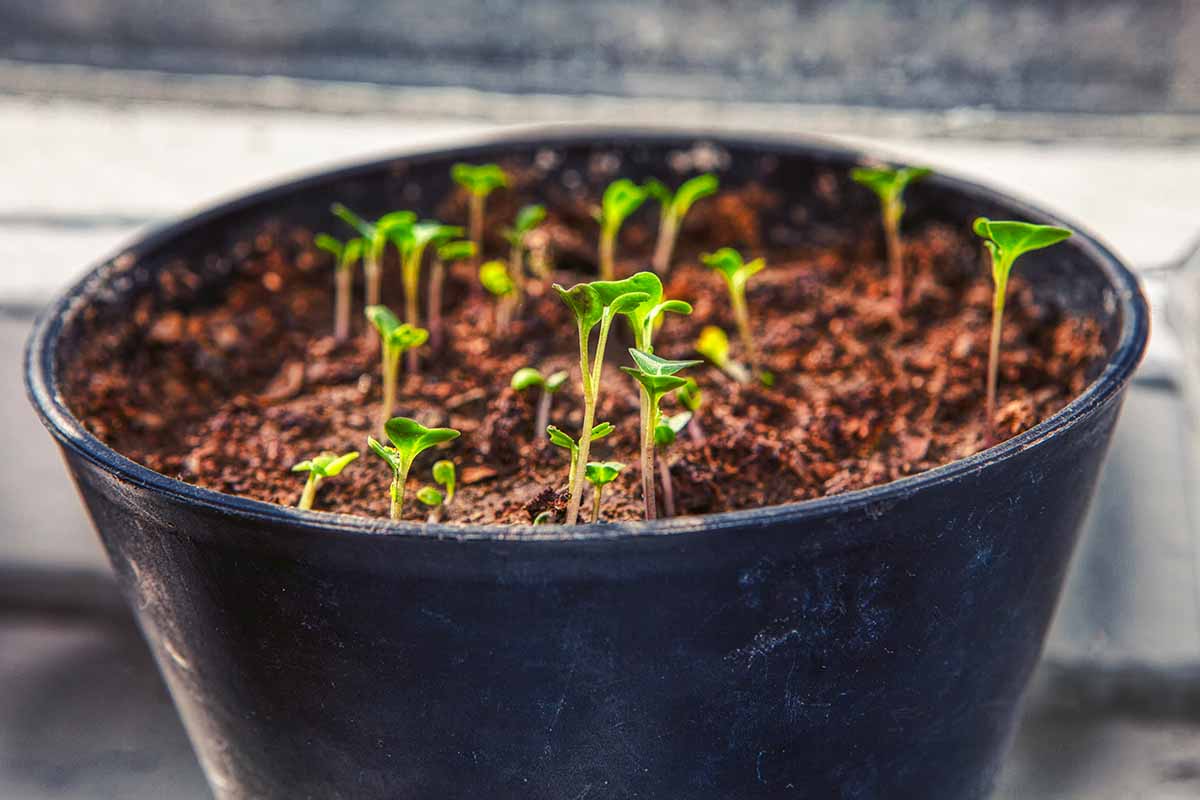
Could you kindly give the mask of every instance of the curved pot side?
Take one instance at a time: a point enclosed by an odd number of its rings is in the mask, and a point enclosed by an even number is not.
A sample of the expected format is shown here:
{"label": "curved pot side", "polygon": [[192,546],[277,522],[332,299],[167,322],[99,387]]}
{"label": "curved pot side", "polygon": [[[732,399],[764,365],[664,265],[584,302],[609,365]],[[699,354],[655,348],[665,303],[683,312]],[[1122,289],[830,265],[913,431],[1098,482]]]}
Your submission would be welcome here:
{"label": "curved pot side", "polygon": [[[985,797],[1002,760],[1026,681],[1037,658],[1119,407],[1131,364],[1111,364],[1069,420],[939,476],[773,513],[726,514],[681,535],[652,535],[635,526],[628,535],[541,540],[365,534],[337,522],[300,525],[290,513],[257,513],[130,478],[113,459],[67,441],[64,454],[187,726],[214,791],[220,798],[546,798]],[[1146,333],[1141,297],[1117,294],[1119,303],[1106,310],[1115,352],[1136,363]],[[1104,293],[1070,286],[1083,302]],[[1087,249],[1074,267],[1087,270]]]}

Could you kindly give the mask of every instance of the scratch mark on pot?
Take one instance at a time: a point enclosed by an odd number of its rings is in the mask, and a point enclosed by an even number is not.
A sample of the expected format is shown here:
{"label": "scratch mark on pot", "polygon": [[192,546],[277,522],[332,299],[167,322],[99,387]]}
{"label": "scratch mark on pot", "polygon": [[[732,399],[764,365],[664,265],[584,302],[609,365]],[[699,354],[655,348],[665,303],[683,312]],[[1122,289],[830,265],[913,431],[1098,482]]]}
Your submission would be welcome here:
{"label": "scratch mark on pot", "polygon": [[453,625],[453,620],[448,615],[422,607],[419,612],[425,616],[448,625]]}
{"label": "scratch mark on pot", "polygon": [[593,784],[586,784],[581,792],[572,799],[575,800],[585,800],[586,797],[589,796],[593,787]]}
{"label": "scratch mark on pot", "polygon": [[568,674],[567,680],[556,706],[547,730],[546,741],[544,747],[544,753],[548,756],[552,754],[552,739],[555,728],[559,720],[565,704],[566,697],[570,690],[577,668],[577,663],[573,663]]}
{"label": "scratch mark on pot", "polygon": [[758,782],[765,785],[768,782],[763,778],[762,768],[763,760],[766,754],[766,751],[759,751],[756,760],[756,777]]}

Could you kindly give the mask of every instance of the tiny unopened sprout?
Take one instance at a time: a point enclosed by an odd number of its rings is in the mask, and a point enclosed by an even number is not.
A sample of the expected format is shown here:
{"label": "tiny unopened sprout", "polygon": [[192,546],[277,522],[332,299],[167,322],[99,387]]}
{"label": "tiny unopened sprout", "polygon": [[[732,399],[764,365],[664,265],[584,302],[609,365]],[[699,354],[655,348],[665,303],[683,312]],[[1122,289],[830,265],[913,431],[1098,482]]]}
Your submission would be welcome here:
{"label": "tiny unopened sprout", "polygon": [[507,187],[509,182],[506,172],[496,164],[473,165],[464,163],[458,163],[452,166],[451,178],[468,192],[469,200],[469,230],[471,241],[475,243],[477,255],[482,256],[484,249],[483,234],[484,230],[486,197],[495,189]]}
{"label": "tiny unopened sprout", "polygon": [[1070,237],[1073,233],[1066,228],[1015,221],[994,221],[980,216],[973,223],[973,231],[984,240],[984,244],[991,256],[994,288],[991,337],[990,341],[986,396],[986,417],[989,428],[995,421],[996,399],[1003,314],[1009,276],[1016,261],[1022,254],[1051,246]]}
{"label": "tiny unopened sprout", "polygon": [[432,475],[435,482],[444,487],[445,493],[445,502],[448,506],[454,500],[456,489],[456,470],[454,462],[450,460],[444,459],[435,463],[432,470]]}
{"label": "tiny unopened sprout", "polygon": [[[463,233],[461,228],[442,224],[435,221],[426,220],[403,227],[393,228],[390,236],[400,255],[405,299],[405,322],[414,326],[420,326],[419,294],[420,274],[425,251],[431,245],[435,247]],[[415,350],[409,350],[407,366],[410,372],[416,372],[419,367],[418,355]]]}
{"label": "tiny unopened sprout", "polygon": [[536,368],[524,367],[516,371],[511,378],[511,387],[515,390],[521,392],[536,388],[540,390],[534,426],[534,439],[538,436],[541,431],[545,430],[549,422],[549,417],[553,395],[562,389],[569,377],[567,371],[558,371],[544,377]]}
{"label": "tiny unopened sprout", "polygon": [[335,203],[332,207],[332,212],[356,231],[365,241],[363,258],[366,281],[366,305],[378,305],[381,301],[381,286],[383,258],[388,244],[396,232],[404,229],[415,223],[416,215],[408,211],[397,211],[385,215],[373,223],[365,220],[340,203]]}
{"label": "tiny unopened sprout", "polygon": [[493,315],[494,334],[500,336],[505,332],[511,319],[516,297],[516,286],[508,272],[507,268],[503,262],[493,259],[482,264],[479,269],[479,277],[481,285],[497,299]]}
{"label": "tiny unopened sprout", "polygon": [[525,291],[525,253],[528,247],[527,241],[530,234],[545,220],[546,212],[543,205],[527,205],[519,211],[512,227],[504,231],[504,236],[510,245],[509,264],[509,272],[517,287],[519,302]]}
{"label": "tiny unopened sprout", "polygon": [[384,306],[368,306],[365,312],[367,318],[379,333],[381,343],[382,363],[381,367],[383,387],[380,425],[383,426],[391,416],[395,405],[399,363],[403,353],[421,346],[428,340],[428,332],[424,329],[415,327],[407,323],[401,323],[394,313]]}
{"label": "tiny unopened sprout", "polygon": [[758,352],[751,330],[749,311],[746,299],[746,288],[749,278],[761,271],[766,265],[761,257],[745,263],[741,254],[732,248],[724,247],[713,253],[703,255],[702,260],[708,266],[719,272],[725,280],[728,288],[731,304],[745,355],[755,373],[761,372]]}
{"label": "tiny unopened sprout", "polygon": [[654,519],[658,516],[655,493],[654,458],[655,454],[655,432],[660,420],[660,404],[663,397],[686,385],[686,379],[677,374],[683,369],[703,363],[695,360],[681,361],[665,359],[630,347],[629,352],[635,363],[634,367],[624,366],[620,368],[634,378],[640,385],[648,402],[641,426],[641,469],[644,506],[646,519]]}
{"label": "tiny unopened sprout", "polygon": [[553,516],[552,512],[548,510],[544,510],[536,515],[532,521],[532,525],[545,525],[553,523]]}
{"label": "tiny unopened sprout", "polygon": [[415,420],[403,417],[395,417],[386,422],[384,429],[391,446],[384,445],[368,436],[368,444],[371,450],[392,468],[393,478],[390,489],[391,510],[390,515],[393,520],[401,520],[407,477],[415,458],[422,452],[437,445],[454,440],[460,436],[460,432],[450,428],[427,428]]}
{"label": "tiny unopened sprout", "polygon": [[903,247],[900,231],[901,221],[905,208],[903,192],[910,183],[925,177],[932,172],[928,168],[907,167],[895,169],[880,167],[861,167],[853,170],[851,176],[853,180],[875,192],[880,199],[891,279],[891,289],[897,313],[903,310],[905,293],[905,281],[903,261]]}
{"label": "tiny unopened sprout", "polygon": [[715,194],[720,184],[716,176],[709,172],[692,178],[682,184],[674,194],[662,183],[653,179],[646,182],[645,187],[648,193],[658,199],[661,205],[659,232],[652,262],[654,271],[661,275],[665,275],[669,269],[674,249],[682,221],[696,200]]}
{"label": "tiny unopened sprout", "polygon": [[448,264],[461,261],[471,261],[476,254],[474,243],[466,240],[448,242],[437,247],[436,254],[429,282],[427,299],[431,348],[435,351],[440,351],[444,338],[444,327],[442,319],[442,307],[446,269]]}
{"label": "tiny unopened sprout", "polygon": [[[574,481],[576,477],[576,466],[578,462],[579,447],[578,442],[560,429],[553,425],[549,425],[546,429],[549,439],[552,444],[569,451],[570,467],[568,474],[568,494],[574,493]],[[601,422],[593,426],[590,438],[593,442],[606,437],[615,431],[615,427],[611,423]]]}
{"label": "tiny unopened sprout", "polygon": [[354,451],[341,455],[326,451],[313,458],[299,462],[290,469],[294,472],[307,472],[307,479],[297,507],[304,510],[312,510],[315,499],[317,489],[324,479],[337,476],[350,463],[359,457],[359,452]]}
{"label": "tiny unopened sprout", "polygon": [[354,277],[354,263],[362,258],[363,248],[365,240],[359,237],[349,239],[344,243],[328,234],[316,234],[314,241],[317,246],[333,255],[336,264],[335,273],[335,339],[346,340],[350,333],[351,306]]}
{"label": "tiny unopened sprout", "polygon": [[689,432],[694,441],[698,443],[703,443],[705,436],[700,422],[698,418],[700,410],[703,404],[703,393],[696,381],[688,377],[686,384],[678,390],[676,397],[680,404],[692,414],[692,423],[688,427]]}
{"label": "tiny unopened sprout", "polygon": [[642,205],[648,195],[647,190],[628,179],[619,179],[608,186],[603,195],[601,208],[598,218],[601,228],[599,247],[599,271],[601,280],[612,281],[615,276],[615,246],[620,229],[625,220]]}
{"label": "tiny unopened sprout", "polygon": [[439,490],[431,486],[423,486],[416,494],[418,501],[427,506],[435,508],[442,506],[444,502],[445,498],[444,494]]}
{"label": "tiny unopened sprout", "polygon": [[[555,283],[554,288],[575,316],[579,338],[580,365],[584,405],[579,456],[570,485],[572,489],[567,508],[566,524],[573,525],[577,521],[581,503],[582,471],[587,459],[598,398],[606,345],[612,322],[618,315],[629,315],[649,299],[649,295],[636,287],[644,284],[645,276],[653,273],[639,273],[624,281],[600,281],[575,285],[569,290]],[[589,358],[589,341],[591,330],[599,325],[595,356]]]}
{"label": "tiny unopened sprout", "polygon": [[[655,446],[660,450],[664,450],[676,441],[678,435],[693,419],[692,411],[684,411],[668,417],[664,418],[656,425],[654,433]],[[660,479],[663,489],[664,516],[671,517],[675,515],[675,509],[672,479],[668,459],[664,456],[658,459]],[[681,387],[678,392],[682,393],[685,387]]]}
{"label": "tiny unopened sprout", "polygon": [[593,494],[592,523],[599,522],[603,487],[617,478],[625,465],[619,462],[590,462],[586,464],[585,477],[593,485]]}
{"label": "tiny unopened sprout", "polygon": [[746,384],[750,382],[752,377],[746,367],[731,357],[728,337],[723,329],[712,325],[703,327],[694,346],[696,351],[736,382]]}

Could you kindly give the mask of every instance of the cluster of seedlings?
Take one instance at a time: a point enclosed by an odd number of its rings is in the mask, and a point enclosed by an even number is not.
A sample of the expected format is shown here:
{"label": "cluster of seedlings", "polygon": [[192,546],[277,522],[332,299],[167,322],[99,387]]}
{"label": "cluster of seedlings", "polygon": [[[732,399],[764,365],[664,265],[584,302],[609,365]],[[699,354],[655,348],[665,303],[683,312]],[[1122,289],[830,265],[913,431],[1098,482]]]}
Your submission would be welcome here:
{"label": "cluster of seedlings", "polygon": [[[703,402],[698,384],[684,373],[705,361],[665,359],[654,352],[654,335],[672,315],[691,315],[693,308],[686,300],[665,297],[662,278],[669,270],[683,219],[697,201],[718,192],[717,176],[703,173],[672,190],[655,179],[642,184],[621,178],[607,186],[597,213],[599,280],[553,288],[576,320],[582,420],[576,433],[550,423],[553,398],[569,385],[568,371],[544,374],[532,365],[517,370],[510,380],[514,391],[537,393],[535,433],[566,452],[566,525],[579,521],[586,486],[591,485],[591,521],[601,520],[603,488],[623,474],[623,462],[591,460],[593,444],[615,432],[614,423],[597,419],[606,351],[614,324],[627,326],[634,345],[622,370],[632,378],[640,398],[639,465],[645,519],[658,517],[660,492],[664,514],[675,514],[671,474],[661,454],[684,432],[701,442],[705,435],[696,416]],[[401,360],[414,373],[420,369],[420,350],[428,341],[437,347],[446,335],[440,313],[446,269],[458,261],[472,264],[481,287],[494,298],[493,333],[500,337],[524,305],[528,280],[547,280],[551,271],[530,243],[547,216],[543,205],[525,205],[502,234],[509,247],[507,258],[485,260],[485,206],[491,192],[510,186],[509,176],[496,164],[455,164],[451,176],[468,197],[467,230],[398,210],[370,222],[338,203],[331,210],[358,235],[343,242],[323,233],[315,241],[335,262],[335,336],[349,337],[355,264],[361,264],[366,282],[366,317],[378,335],[383,387],[378,425],[387,443],[368,437],[368,448],[391,468],[391,518],[400,520],[410,471],[419,454],[460,436],[453,428],[427,428],[412,418],[393,417]],[[763,367],[754,334],[754,311],[746,300],[749,281],[768,266],[762,257],[747,259],[734,248],[722,247],[700,259],[724,280],[736,333],[736,351],[725,329],[705,326],[694,344],[695,352],[738,383],[772,385],[775,377]],[[972,225],[991,257],[993,286],[992,322],[984,411],[988,425],[994,420],[1003,314],[1009,274],[1022,253],[1050,246],[1072,235],[1067,229],[1015,221],[994,221],[980,217]],[[879,195],[893,308],[897,317],[906,310],[902,225],[905,187],[931,173],[927,168],[855,168],[851,178]],[[651,197],[661,205],[651,270],[620,278],[615,275],[615,251],[621,226]],[[292,468],[308,475],[298,506],[312,509],[319,483],[337,475],[360,455],[325,452]],[[432,468],[434,484],[416,492],[435,522],[455,497],[455,463],[441,459]],[[404,293],[404,320],[379,302],[384,259],[389,246],[397,250]],[[419,291],[422,267],[432,260],[424,316]],[[684,411],[664,416],[662,401],[672,395]],[[551,512],[542,512],[534,523],[552,522]]]}

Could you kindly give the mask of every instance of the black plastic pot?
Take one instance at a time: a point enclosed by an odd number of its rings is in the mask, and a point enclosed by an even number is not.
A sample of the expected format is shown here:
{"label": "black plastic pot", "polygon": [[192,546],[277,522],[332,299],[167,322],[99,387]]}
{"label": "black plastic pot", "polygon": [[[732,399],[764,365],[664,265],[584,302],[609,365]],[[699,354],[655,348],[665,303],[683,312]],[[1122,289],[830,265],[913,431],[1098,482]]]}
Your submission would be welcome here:
{"label": "black plastic pot", "polygon": [[[517,155],[547,165],[546,197],[565,184],[608,181],[607,165],[633,178],[666,171],[666,162],[715,159],[726,186],[757,179],[786,199],[764,230],[776,241],[818,241],[875,221],[875,199],[845,183],[845,172],[863,155],[803,140],[592,130],[539,132],[333,171],[237,200],[155,233],[89,274],[44,313],[29,343],[27,373],[31,398],[62,449],[168,684],[218,798],[756,798],[977,798],[988,794],[1010,737],[1023,688],[1036,661],[1126,386],[1147,341],[1147,310],[1134,278],[1101,244],[1085,234],[1021,262],[1036,292],[1100,322],[1109,356],[1084,394],[1044,423],[977,456],[880,487],[799,504],[647,524],[536,528],[417,526],[289,509],[195,488],[138,466],[99,442],[71,415],[56,380],[72,356],[82,318],[124,313],[133,295],[155,291],[157,271],[173,260],[193,265],[199,303],[227,278],[231,245],[273,218],[326,226],[334,198],[371,213],[398,207],[431,208],[447,192],[450,163]],[[964,226],[977,214],[1061,223],[1055,216],[965,181],[938,176],[909,190],[909,225],[937,219]]]}

